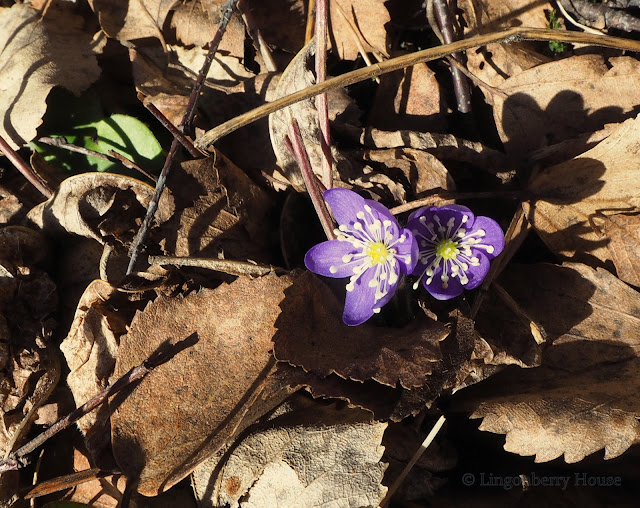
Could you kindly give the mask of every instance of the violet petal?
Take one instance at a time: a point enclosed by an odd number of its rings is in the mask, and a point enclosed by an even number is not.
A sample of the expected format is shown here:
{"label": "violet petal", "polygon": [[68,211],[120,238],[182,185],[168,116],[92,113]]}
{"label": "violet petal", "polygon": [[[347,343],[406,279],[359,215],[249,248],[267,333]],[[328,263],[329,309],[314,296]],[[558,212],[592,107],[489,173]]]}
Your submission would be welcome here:
{"label": "violet petal", "polygon": [[487,250],[476,247],[475,248],[482,251],[489,259],[493,259],[501,253],[504,248],[504,234],[498,223],[494,220],[488,217],[480,216],[476,220],[473,226],[473,230],[477,230],[481,229],[485,231],[485,235],[481,243],[487,245],[491,245],[494,249],[492,253],[488,252]]}
{"label": "violet petal", "polygon": [[407,274],[411,273],[418,262],[419,256],[419,248],[416,239],[410,230],[405,228],[400,231],[398,236],[405,235],[405,241],[396,243],[394,247],[397,251],[398,262],[399,262],[402,268],[402,273]]}
{"label": "violet petal", "polygon": [[[359,262],[344,263],[343,256],[358,252],[351,243],[344,241],[332,240],[323,242],[313,247],[306,253],[304,261],[307,268],[313,272],[325,276],[335,278],[341,278],[353,276],[353,267]],[[330,270],[333,266],[335,271]]]}
{"label": "violet petal", "polygon": [[364,210],[365,199],[360,196],[351,190],[339,188],[331,188],[324,192],[323,197],[329,206],[336,221],[339,225],[348,224],[357,220],[356,214],[360,211]]}
{"label": "violet petal", "polygon": [[375,288],[369,287],[369,283],[373,278],[375,271],[374,269],[367,269],[356,282],[352,291],[347,291],[345,301],[345,309],[343,315],[343,322],[349,326],[355,326],[361,324],[369,319],[374,314],[373,310],[375,302]]}
{"label": "violet petal", "polygon": [[457,277],[449,277],[447,288],[443,288],[443,283],[441,279],[442,271],[442,263],[435,271],[431,284],[427,285],[427,276],[423,277],[422,282],[426,290],[435,298],[439,300],[447,300],[458,296],[463,293],[466,286],[462,285]]}
{"label": "violet petal", "polygon": [[477,266],[470,265],[468,270],[466,272],[469,282],[464,287],[465,289],[470,290],[477,288],[484,280],[489,270],[490,266],[489,258],[484,253],[484,251],[475,251],[474,254],[478,259],[480,264]]}

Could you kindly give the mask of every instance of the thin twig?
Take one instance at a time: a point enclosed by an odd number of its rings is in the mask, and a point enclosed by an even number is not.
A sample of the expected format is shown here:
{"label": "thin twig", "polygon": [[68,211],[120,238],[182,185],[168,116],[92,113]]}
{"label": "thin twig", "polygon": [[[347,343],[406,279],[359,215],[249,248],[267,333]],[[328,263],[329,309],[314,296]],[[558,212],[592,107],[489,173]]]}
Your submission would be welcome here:
{"label": "thin twig", "polygon": [[158,365],[145,360],[144,363],[133,368],[104,390],[81,406],[73,411],[10,455],[5,459],[0,461],[0,472],[18,469],[25,466],[27,463],[25,457],[59,432],[65,429],[102,404],[110,397],[132,383],[141,379]]}
{"label": "thin twig", "polygon": [[102,153],[98,152],[76,145],[69,143],[65,137],[49,137],[45,136],[37,139],[36,142],[41,143],[84,155],[93,157],[111,162],[114,162],[111,157]]}
{"label": "thin twig", "polygon": [[299,166],[308,192],[328,240],[336,238],[333,231],[334,225],[324,201],[315,175],[312,170],[308,155],[303,142],[299,127],[295,119],[291,119],[289,130],[289,135],[285,141],[295,158]]}
{"label": "thin twig", "polygon": [[[453,31],[453,24],[451,15],[446,0],[429,0],[433,5],[434,12],[444,43],[449,44],[453,42],[457,39]],[[471,98],[468,83],[463,75],[457,67],[451,66],[451,73],[459,113],[469,113],[471,110]],[[453,54],[451,58],[461,63],[459,54]]]}
{"label": "thin twig", "polygon": [[526,192],[521,190],[504,190],[477,192],[463,192],[449,191],[442,189],[434,189],[430,191],[430,195],[395,207],[390,209],[390,212],[395,215],[426,206],[430,206],[439,202],[455,200],[482,199],[492,198],[515,199],[522,199],[526,196]]}
{"label": "thin twig", "polygon": [[567,11],[560,0],[557,0],[556,4],[558,8],[566,20],[575,26],[585,31],[585,32],[597,35],[604,35],[604,32],[582,24],[573,18]]}
{"label": "thin twig", "polygon": [[155,177],[147,172],[128,158],[119,153],[114,150],[109,150],[109,155],[105,154],[76,145],[69,143],[64,136],[50,137],[45,136],[37,139],[37,142],[62,149],[114,163],[120,163],[125,167],[137,171],[154,182]]}
{"label": "thin twig", "polygon": [[193,157],[200,158],[205,154],[194,146],[193,142],[168,120],[164,114],[152,103],[144,100],[145,98],[143,94],[138,93],[138,98],[149,112],[160,122],[162,126],[166,128],[176,140],[178,140],[183,147],[188,150]]}
{"label": "thin twig", "polygon": [[520,206],[513,217],[505,235],[505,246],[503,251],[498,257],[494,259],[490,267],[489,271],[477,293],[472,305],[470,314],[471,320],[475,318],[488,292],[488,288],[511,260],[526,238],[532,227],[526,219],[522,206]]}
{"label": "thin twig", "polygon": [[157,178],[132,161],[121,154],[114,150],[110,149],[108,154],[115,159],[128,169],[134,170],[138,172],[147,178],[154,182],[157,182]]}
{"label": "thin twig", "polygon": [[[195,112],[197,100],[216,52],[238,0],[227,0],[222,9],[217,31],[209,45],[209,50],[192,90],[185,113],[179,128],[183,133],[191,123]],[[134,239],[129,252],[130,260],[126,274],[131,274],[135,266],[139,252],[148,235],[161,196],[165,188],[168,174],[180,142],[174,138],[164,165],[157,181],[154,195],[148,206],[147,212],[139,230]]]}
{"label": "thin twig", "polygon": [[263,276],[272,273],[280,275],[288,272],[285,269],[271,265],[266,265],[254,263],[212,258],[177,257],[175,256],[149,256],[148,260],[150,264],[184,266],[203,268],[225,273],[232,275],[255,277]]}
{"label": "thin twig", "polygon": [[[362,43],[361,38],[361,33],[354,24],[352,20],[348,17],[343,8],[339,3],[335,3],[334,5],[337,10],[347,24],[350,30],[351,35],[357,47],[360,54],[367,66],[369,66],[373,64],[368,55]],[[382,61],[381,55],[376,54],[376,58],[380,61]],[[380,79],[377,76],[375,79],[378,84],[380,83]]]}
{"label": "thin twig", "polygon": [[455,53],[478,47],[496,43],[506,43],[524,41],[556,41],[577,44],[592,44],[598,46],[631,51],[640,52],[640,41],[576,32],[520,27],[513,27],[500,32],[480,35],[467,39],[397,57],[326,80],[263,105],[223,123],[208,131],[195,141],[196,146],[204,149],[224,136],[240,128],[283,108],[325,92],[344,87],[384,74],[425,62],[443,58]]}
{"label": "thin twig", "polygon": [[314,20],[315,14],[316,16],[315,0],[309,0],[308,5],[307,18],[306,22],[305,37],[305,45],[311,40],[314,35],[314,28],[315,24]]}
{"label": "thin twig", "polygon": [[4,139],[0,135],[0,150],[23,176],[42,194],[48,199],[53,193],[53,189],[36,174],[33,170]]}
{"label": "thin twig", "polygon": [[[316,95],[316,106],[320,131],[320,144],[322,155],[321,168],[322,182],[327,189],[333,187],[332,174],[332,160],[328,110],[327,93]],[[328,6],[328,0],[316,0],[315,29],[315,60],[316,82],[318,83],[326,81],[327,30]]]}
{"label": "thin twig", "polygon": [[263,37],[261,32],[258,27],[251,12],[250,8],[245,0],[239,0],[238,4],[238,8],[248,32],[259,52],[264,62],[267,72],[277,72],[277,66],[274,60],[267,44]]}
{"label": "thin twig", "polygon": [[430,432],[407,465],[389,489],[384,499],[381,501],[380,506],[385,506],[390,500],[411,470],[435,438],[438,433],[445,422],[445,417],[443,414],[437,421]]}

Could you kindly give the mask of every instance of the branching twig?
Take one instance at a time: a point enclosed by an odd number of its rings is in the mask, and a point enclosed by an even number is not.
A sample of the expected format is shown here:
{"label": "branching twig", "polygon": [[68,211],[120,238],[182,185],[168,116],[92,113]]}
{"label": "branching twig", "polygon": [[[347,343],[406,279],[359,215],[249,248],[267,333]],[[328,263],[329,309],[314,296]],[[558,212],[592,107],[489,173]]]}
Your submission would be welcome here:
{"label": "branching twig", "polygon": [[[216,52],[238,0],[227,0],[221,10],[221,15],[217,31],[209,45],[209,50],[192,90],[183,119],[179,127],[183,132],[192,123],[198,97]],[[154,195],[148,206],[147,212],[140,228],[134,239],[129,252],[130,260],[127,270],[127,275],[132,273],[136,263],[140,248],[146,239],[156,212],[160,198],[166,186],[167,177],[172,163],[178,149],[179,141],[174,139],[157,182]]]}
{"label": "branching twig", "polygon": [[443,58],[455,53],[490,44],[517,42],[525,40],[536,41],[555,41],[579,44],[589,44],[617,49],[640,52],[640,41],[631,40],[607,36],[598,36],[585,33],[522,27],[515,27],[499,32],[475,36],[471,38],[401,56],[338,76],[293,93],[242,114],[210,130],[196,140],[196,146],[204,149],[222,137],[240,128],[283,108],[331,90],[344,87],[384,74],[425,62]]}
{"label": "branching twig", "polygon": [[301,170],[302,175],[316,212],[319,218],[327,238],[331,240],[335,238],[333,231],[334,225],[324,201],[315,175],[312,170],[307,151],[306,151],[298,125],[295,119],[291,119],[289,134],[285,141],[295,158]]}
{"label": "branching twig", "polygon": [[39,191],[48,199],[53,193],[53,189],[50,188],[48,184],[41,179],[33,170],[4,139],[0,135],[0,150],[23,176]]}

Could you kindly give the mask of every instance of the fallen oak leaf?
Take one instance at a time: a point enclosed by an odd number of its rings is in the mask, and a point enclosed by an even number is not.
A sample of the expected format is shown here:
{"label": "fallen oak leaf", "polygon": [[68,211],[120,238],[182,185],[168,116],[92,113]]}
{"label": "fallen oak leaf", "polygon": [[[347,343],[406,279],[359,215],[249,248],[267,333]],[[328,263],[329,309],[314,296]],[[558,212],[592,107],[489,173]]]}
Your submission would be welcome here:
{"label": "fallen oak leaf", "polygon": [[602,129],[605,124],[620,122],[634,115],[637,103],[634,93],[640,86],[640,72],[635,58],[627,56],[607,59],[600,55],[588,54],[573,57],[540,65],[509,78],[499,86],[505,95],[496,95],[494,99],[494,110],[495,122],[507,153],[521,157],[537,149]]}

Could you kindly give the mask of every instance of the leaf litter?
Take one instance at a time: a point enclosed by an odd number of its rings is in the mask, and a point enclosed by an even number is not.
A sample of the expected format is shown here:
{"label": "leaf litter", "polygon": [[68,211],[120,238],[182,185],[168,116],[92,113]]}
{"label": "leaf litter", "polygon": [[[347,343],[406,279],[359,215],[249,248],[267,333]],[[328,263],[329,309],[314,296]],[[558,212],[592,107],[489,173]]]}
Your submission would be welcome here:
{"label": "leaf litter", "polygon": [[[486,486],[462,487],[466,472],[530,479],[580,471],[599,481],[621,477],[615,499],[624,499],[640,473],[632,464],[640,438],[637,398],[640,306],[637,249],[639,237],[637,42],[569,31],[562,27],[594,24],[588,18],[566,19],[548,2],[476,0],[459,3],[447,22],[435,15],[445,3],[334,1],[327,12],[329,55],[316,55],[307,3],[296,0],[238,3],[215,0],[111,2],[21,2],[0,8],[0,133],[3,153],[0,210],[0,447],[3,453],[0,498],[7,507],[46,492],[83,505],[114,506],[132,496],[143,506],[368,506],[448,503],[453,497],[469,506],[486,495]],[[322,158],[332,155],[331,185],[350,189],[393,210],[402,225],[418,207],[457,202],[497,221],[505,232],[510,222],[524,224],[526,240],[507,232],[506,247],[482,287],[449,301],[437,301],[409,280],[377,316],[355,328],[341,322],[345,284],[304,272],[304,253],[324,239],[305,192],[317,185],[300,171],[300,158],[291,154],[290,119],[298,121],[312,170],[324,182]],[[450,59],[430,61],[328,92],[331,145],[323,151],[315,99],[306,99],[221,139],[198,156],[194,147],[171,160],[166,189],[156,203],[154,180],[164,181],[151,160],[166,156],[171,135],[183,121],[195,81],[203,77],[193,122],[187,122],[181,143],[195,145],[211,128],[272,100],[314,86],[317,64],[332,76],[436,45],[442,33],[456,41],[510,27],[554,28],[536,41],[495,42],[467,50],[461,61],[473,90],[471,114],[456,113],[461,89],[451,84]],[[79,431],[51,441],[29,441],[65,414],[115,385],[103,404],[77,421]],[[95,171],[95,152],[113,148],[144,171],[135,176]],[[51,105],[61,97],[55,87],[66,89],[102,113],[88,123]],[[75,151],[74,158],[50,157],[38,139],[53,135]],[[557,504],[561,492],[520,487],[519,498]],[[416,453],[441,414],[449,421],[416,463]],[[55,192],[45,201],[21,176],[46,182]],[[123,388],[118,380],[141,365],[150,371]],[[147,209],[155,206],[147,238],[137,245]],[[40,462],[20,451],[37,442],[44,449]],[[211,38],[228,14],[229,23],[217,46]],[[132,247],[143,251],[132,271],[127,265]],[[201,71],[210,47],[216,47],[211,68]],[[483,453],[488,433],[504,436]],[[503,505],[513,493],[503,490],[494,496]],[[97,169],[112,171],[115,165],[100,162]],[[56,456],[72,457],[63,466]]]}

